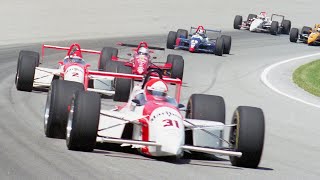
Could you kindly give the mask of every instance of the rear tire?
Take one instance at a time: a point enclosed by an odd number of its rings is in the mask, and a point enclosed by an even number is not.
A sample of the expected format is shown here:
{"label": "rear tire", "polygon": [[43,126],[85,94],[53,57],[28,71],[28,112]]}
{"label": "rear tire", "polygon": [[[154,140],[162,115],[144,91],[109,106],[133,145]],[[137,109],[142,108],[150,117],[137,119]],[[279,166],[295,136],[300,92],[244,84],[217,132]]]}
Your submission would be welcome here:
{"label": "rear tire", "polygon": [[277,35],[279,31],[279,23],[276,21],[272,21],[270,29],[270,34],[273,35]]}
{"label": "rear tire", "polygon": [[36,67],[39,66],[39,53],[31,51],[20,51],[18,59],[16,76],[15,81],[16,86],[17,90],[26,91],[30,92],[33,88],[33,86],[35,71]]}
{"label": "rear tire", "polygon": [[[116,78],[114,79],[115,93],[112,100],[122,102],[127,102],[130,96],[130,93],[133,86],[133,80],[131,79],[120,78]],[[117,66],[117,73],[121,73],[130,74],[132,73],[131,67],[125,66],[123,64]]]}
{"label": "rear tire", "polygon": [[302,29],[301,33],[304,34],[310,34],[312,29],[311,27],[304,26]]}
{"label": "rear tire", "polygon": [[285,34],[289,35],[291,27],[291,21],[289,20],[283,20],[282,25],[282,33]]}
{"label": "rear tire", "polygon": [[107,71],[107,69],[109,65],[109,64],[113,62],[112,58],[113,56],[116,57],[118,56],[118,50],[117,48],[109,47],[104,47],[101,52],[101,53],[98,66],[98,70],[101,71]]}
{"label": "rear tire", "polygon": [[173,31],[170,31],[167,37],[167,48],[170,49],[174,49],[174,44],[175,46],[177,36],[177,32]]}
{"label": "rear tire", "polygon": [[[225,103],[223,98],[219,96],[210,95],[202,94],[192,94],[189,99],[187,105],[186,118],[193,119],[197,119],[213,121],[220,122],[224,124],[225,124]],[[186,131],[186,144],[193,145],[192,135],[192,131]]]}
{"label": "rear tire", "polygon": [[242,25],[243,19],[242,21],[242,16],[238,15],[236,15],[234,20],[234,24],[233,25],[234,29],[240,29],[241,27],[240,26]]}
{"label": "rear tire", "polygon": [[77,82],[61,80],[54,80],[51,85],[47,95],[47,99],[45,107],[44,128],[45,134],[47,137],[54,138],[59,138],[64,139],[66,134],[66,130],[68,115],[68,109],[72,99],[74,93],[78,91],[84,91],[84,87],[83,84]]}
{"label": "rear tire", "polygon": [[297,42],[299,34],[299,30],[296,28],[292,28],[290,32],[290,42]]}
{"label": "rear tire", "polygon": [[172,64],[172,66],[170,72],[170,77],[176,79],[174,78],[179,78],[181,80],[183,79],[184,67],[184,60],[182,56],[178,55],[169,54],[167,57],[167,62],[165,63]]}
{"label": "rear tire", "polygon": [[177,38],[184,38],[188,39],[188,35],[189,35],[188,31],[183,29],[178,29],[177,32]]}
{"label": "rear tire", "polygon": [[214,54],[218,56],[222,56],[223,55],[223,51],[225,46],[224,41],[224,39],[220,37],[218,37],[216,41]]}
{"label": "rear tire", "polygon": [[68,118],[67,134],[66,143],[69,150],[82,151],[89,152],[93,151],[94,147],[95,147],[100,115],[101,102],[100,95],[94,92],[88,92],[82,91],[84,92],[78,92],[75,94],[71,104],[71,109]]}
{"label": "rear tire", "polygon": [[224,46],[223,53],[226,54],[230,54],[230,52],[232,40],[231,36],[223,35],[220,37],[222,38],[224,42]]}
{"label": "rear tire", "polygon": [[238,125],[231,128],[230,133],[229,141],[234,147],[235,151],[242,152],[242,157],[234,157],[230,156],[231,165],[235,166],[253,168],[257,168],[259,164],[262,154],[264,142],[265,127],[264,116],[262,110],[258,108],[246,106],[239,106],[234,113],[231,125],[232,124],[236,124]]}

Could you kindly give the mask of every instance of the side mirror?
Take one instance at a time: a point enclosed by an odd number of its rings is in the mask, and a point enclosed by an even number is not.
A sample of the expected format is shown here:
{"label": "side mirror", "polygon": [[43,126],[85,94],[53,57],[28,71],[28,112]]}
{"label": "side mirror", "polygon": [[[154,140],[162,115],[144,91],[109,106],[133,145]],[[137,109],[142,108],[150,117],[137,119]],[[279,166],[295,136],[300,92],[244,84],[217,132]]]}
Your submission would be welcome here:
{"label": "side mirror", "polygon": [[136,104],[136,106],[140,106],[141,104],[140,100],[136,99],[132,99],[132,102]]}
{"label": "side mirror", "polygon": [[186,107],[182,104],[178,104],[178,107],[180,111],[186,111]]}
{"label": "side mirror", "polygon": [[154,56],[154,57],[151,58],[156,59],[158,58]]}
{"label": "side mirror", "polygon": [[128,56],[132,56],[132,54],[131,53],[127,53]]}

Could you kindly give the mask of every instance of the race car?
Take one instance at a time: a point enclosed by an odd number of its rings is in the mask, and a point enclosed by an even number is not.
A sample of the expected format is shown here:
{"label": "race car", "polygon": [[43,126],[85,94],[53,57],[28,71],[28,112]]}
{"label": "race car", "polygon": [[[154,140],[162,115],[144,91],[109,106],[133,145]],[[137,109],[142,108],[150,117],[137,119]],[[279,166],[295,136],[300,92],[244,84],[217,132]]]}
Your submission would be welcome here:
{"label": "race car", "polygon": [[309,45],[320,45],[320,24],[315,24],[314,28],[313,29],[310,27],[304,26],[302,29],[301,34],[299,34],[299,30],[296,28],[292,28],[290,32],[290,42],[297,42],[298,40]]}
{"label": "race car", "polygon": [[[110,76],[143,80],[140,84],[135,85],[128,101],[126,104],[118,106],[114,109],[108,110],[101,108],[101,103],[100,96],[93,92],[77,91],[72,100],[68,118],[66,138],[66,143],[69,150],[93,152],[96,142],[117,144],[134,148],[144,155],[152,157],[168,157],[181,158],[186,153],[196,154],[200,153],[230,156],[231,165],[245,167],[256,168],[260,161],[263,149],[264,139],[264,115],[260,108],[245,106],[241,106],[236,109],[232,119],[231,124],[225,124],[225,104],[223,98],[219,96],[200,94],[192,94],[186,106],[179,104],[181,87],[182,83],[180,79],[164,78],[159,70],[154,69],[148,72],[147,76],[103,72],[99,71],[93,73],[94,75],[105,76]],[[169,96],[168,84],[175,84],[175,98]],[[230,134],[229,141],[223,138],[225,128],[230,128]],[[153,73],[158,73],[157,77],[150,75]],[[180,113],[185,111],[185,117]]]}
{"label": "race car", "polygon": [[166,77],[176,78],[183,79],[184,64],[184,60],[182,56],[178,55],[170,54],[167,57],[166,63],[160,63],[153,62],[153,59],[157,59],[157,56],[150,56],[155,53],[154,50],[159,50],[164,52],[165,48],[150,46],[145,42],[141,41],[138,45],[133,44],[119,43],[117,45],[129,47],[133,47],[132,52],[134,53],[130,53],[126,54],[131,58],[118,57],[118,49],[111,47],[106,47],[101,51],[101,55],[105,61],[99,61],[99,70],[104,71],[111,72],[115,72],[116,66],[119,65],[123,65],[128,67],[125,73],[141,75],[145,75],[150,69],[159,69],[163,71]]}
{"label": "race car", "polygon": [[[224,54],[228,54],[230,53],[231,45],[231,40],[232,42],[231,36],[223,35],[221,35],[221,30],[214,30],[206,29],[202,26],[198,26],[197,28],[195,27],[191,27],[190,30],[191,35],[187,30],[182,29],[178,29],[175,33],[175,31],[170,31],[167,37],[167,43],[166,45],[168,49],[177,49],[188,50],[189,52],[212,53],[218,56],[222,56]],[[218,33],[218,37],[214,38],[208,38],[207,33],[207,32],[216,33]]]}
{"label": "race car", "polygon": [[285,16],[276,14],[271,14],[271,18],[267,16],[266,12],[262,12],[258,15],[254,14],[249,14],[246,21],[243,21],[243,20],[242,16],[238,15],[235,16],[234,23],[234,29],[241,29],[248,30],[252,32],[265,32],[269,33],[273,35],[281,34],[289,34],[291,27],[291,21],[285,19]]}
{"label": "race car", "polygon": [[[102,53],[99,51],[85,49],[81,49],[79,44],[74,43],[70,47],[66,47],[47,45],[42,45],[42,62],[45,55],[45,49],[53,49],[67,51],[66,55],[63,59],[58,62],[58,68],[53,68],[39,67],[40,63],[40,56],[38,52],[28,51],[22,50],[19,54],[15,82],[17,90],[26,91],[31,91],[35,88],[47,88],[51,86],[51,82],[56,79],[59,79],[78,82],[84,84],[84,88],[87,90],[96,91],[93,88],[93,79],[89,80],[86,75],[89,70],[90,64],[86,63],[82,55],[83,53],[87,53],[100,55]],[[105,91],[106,94],[109,94],[109,91]],[[104,93],[100,89],[99,92]]]}

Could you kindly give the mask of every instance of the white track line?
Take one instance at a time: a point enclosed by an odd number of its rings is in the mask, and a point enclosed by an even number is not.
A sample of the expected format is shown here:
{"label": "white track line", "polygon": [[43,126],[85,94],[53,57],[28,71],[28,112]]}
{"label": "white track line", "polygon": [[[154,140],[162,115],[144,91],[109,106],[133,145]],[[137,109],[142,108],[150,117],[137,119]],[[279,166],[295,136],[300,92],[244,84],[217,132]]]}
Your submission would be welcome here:
{"label": "white track line", "polygon": [[275,87],[268,81],[267,76],[270,71],[276,67],[290,62],[307,58],[320,55],[320,53],[314,53],[316,54],[312,54],[298,57],[293,58],[283,61],[273,64],[268,67],[261,73],[261,77],[260,77],[263,83],[271,89],[276,92],[282,95],[292,99],[303,103],[314,107],[320,108],[320,105],[315,104],[311,103],[299,98],[292,96],[281,91]]}

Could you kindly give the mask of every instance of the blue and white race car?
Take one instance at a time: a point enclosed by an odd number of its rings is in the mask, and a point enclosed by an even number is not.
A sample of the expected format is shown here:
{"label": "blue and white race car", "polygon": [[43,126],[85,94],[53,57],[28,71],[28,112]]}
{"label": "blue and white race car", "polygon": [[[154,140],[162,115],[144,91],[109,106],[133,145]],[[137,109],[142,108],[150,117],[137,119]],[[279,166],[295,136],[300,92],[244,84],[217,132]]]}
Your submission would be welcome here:
{"label": "blue and white race car", "polygon": [[[231,36],[223,35],[221,35],[221,30],[214,30],[206,29],[202,26],[198,26],[197,28],[193,27],[190,28],[190,33],[186,30],[182,29],[178,29],[177,32],[173,31],[170,31],[167,38],[167,48],[170,49],[180,49],[187,50],[190,52],[215,53],[213,54],[220,56],[224,54],[228,54],[230,53],[231,45],[231,40],[232,42]],[[219,33],[217,38],[208,38],[207,36],[207,32]]]}

